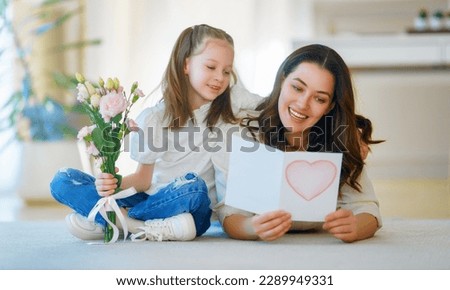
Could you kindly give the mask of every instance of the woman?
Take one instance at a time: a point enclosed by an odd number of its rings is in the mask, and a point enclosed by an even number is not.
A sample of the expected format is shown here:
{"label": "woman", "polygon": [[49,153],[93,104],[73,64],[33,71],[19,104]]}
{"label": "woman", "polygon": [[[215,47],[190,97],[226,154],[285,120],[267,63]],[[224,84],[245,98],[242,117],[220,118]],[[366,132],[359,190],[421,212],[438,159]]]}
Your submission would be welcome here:
{"label": "woman", "polygon": [[[259,141],[285,151],[302,151],[343,152],[343,159],[337,210],[329,214],[322,225],[323,229],[345,242],[352,242],[372,237],[381,225],[378,203],[371,184],[364,169],[364,146],[361,146],[361,141],[367,144],[381,143],[371,139],[372,128],[369,120],[355,113],[355,105],[352,82],[349,70],[342,58],[331,48],[321,45],[310,45],[299,49],[290,54],[279,68],[271,94],[257,109],[260,114],[256,117],[247,117],[243,119],[244,125],[251,130]],[[293,223],[290,214],[280,210],[257,215],[224,206],[222,201],[216,209],[223,227],[230,237],[238,239],[251,239],[276,240],[292,229],[313,229],[318,224],[304,223]],[[228,166],[223,160],[223,154],[218,154],[212,158],[216,171],[216,184],[220,196],[224,194],[223,186]]]}

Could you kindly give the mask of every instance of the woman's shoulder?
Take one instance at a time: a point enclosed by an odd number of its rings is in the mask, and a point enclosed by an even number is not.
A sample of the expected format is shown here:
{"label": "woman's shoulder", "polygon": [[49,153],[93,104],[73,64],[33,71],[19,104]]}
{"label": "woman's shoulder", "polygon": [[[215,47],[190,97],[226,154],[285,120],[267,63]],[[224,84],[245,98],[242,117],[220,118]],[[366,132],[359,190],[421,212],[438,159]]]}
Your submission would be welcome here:
{"label": "woman's shoulder", "polygon": [[353,199],[372,197],[375,198],[375,193],[372,181],[370,178],[366,168],[366,166],[364,166],[359,177],[358,177],[357,181],[360,186],[360,191],[357,190],[351,187],[347,184],[344,184],[341,189],[341,193],[344,195],[348,195]]}

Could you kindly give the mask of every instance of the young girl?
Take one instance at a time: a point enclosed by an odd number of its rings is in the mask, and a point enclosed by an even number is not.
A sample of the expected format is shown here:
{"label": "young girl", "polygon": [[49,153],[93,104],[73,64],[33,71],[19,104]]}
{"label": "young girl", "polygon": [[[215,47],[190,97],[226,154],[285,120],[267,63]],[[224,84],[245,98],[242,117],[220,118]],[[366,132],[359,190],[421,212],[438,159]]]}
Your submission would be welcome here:
{"label": "young girl", "polygon": [[[308,151],[343,152],[343,159],[337,210],[326,217],[322,227],[337,238],[347,242],[351,242],[372,237],[381,224],[378,203],[371,184],[364,169],[365,145],[360,145],[361,141],[367,144],[380,143],[371,139],[372,128],[369,120],[361,116],[355,114],[355,103],[349,70],[340,56],[333,49],[320,45],[311,45],[296,50],[284,61],[278,71],[273,89],[268,98],[257,108],[260,116],[244,118],[244,123],[259,141],[285,151]],[[290,214],[280,210],[258,215],[256,215],[226,206],[221,202],[216,208],[224,229],[233,239],[249,239],[276,240],[290,230],[297,229],[303,230],[317,227],[317,223],[292,222]],[[228,167],[224,154],[218,154],[213,157],[217,178],[216,183],[219,196],[223,197],[225,190],[225,183]]]}
{"label": "young girl", "polygon": [[[233,75],[234,45],[232,39],[225,31],[206,25],[197,25],[184,30],[178,38],[175,44],[161,84],[164,101],[153,107],[145,109],[136,119],[140,131],[131,133],[131,158],[139,163],[134,173],[124,177],[120,186],[123,190],[134,186],[138,194],[117,201],[127,219],[127,227],[133,234],[131,239],[168,240],[191,240],[201,235],[209,228],[211,213],[210,204],[215,202],[214,174],[208,144],[213,133],[212,128],[224,124],[237,122],[232,110],[246,105],[242,101],[230,102],[230,82]],[[51,184],[51,192],[56,200],[74,209],[76,213],[70,214],[65,219],[70,232],[78,238],[87,240],[103,238],[103,232],[106,222],[100,215],[95,216],[95,223],[89,222],[86,217],[100,198],[111,195],[117,187],[116,181],[111,174],[102,173],[95,178],[75,169],[65,169],[58,172]],[[252,100],[248,100],[247,106],[254,107],[260,99],[256,97]],[[239,100],[244,100],[241,95]]]}

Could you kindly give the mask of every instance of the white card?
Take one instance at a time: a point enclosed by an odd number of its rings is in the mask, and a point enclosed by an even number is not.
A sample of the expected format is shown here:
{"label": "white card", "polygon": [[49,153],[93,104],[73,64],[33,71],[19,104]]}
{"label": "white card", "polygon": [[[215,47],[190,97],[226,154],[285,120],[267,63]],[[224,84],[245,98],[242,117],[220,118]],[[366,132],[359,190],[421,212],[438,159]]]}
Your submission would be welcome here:
{"label": "white card", "polygon": [[284,152],[260,143],[243,139],[237,136],[232,136],[232,151],[230,155],[225,204],[248,211],[259,214],[279,209],[285,210],[291,213],[293,221],[323,221],[326,215],[336,210],[337,199],[342,159],[342,153],[300,152]]}

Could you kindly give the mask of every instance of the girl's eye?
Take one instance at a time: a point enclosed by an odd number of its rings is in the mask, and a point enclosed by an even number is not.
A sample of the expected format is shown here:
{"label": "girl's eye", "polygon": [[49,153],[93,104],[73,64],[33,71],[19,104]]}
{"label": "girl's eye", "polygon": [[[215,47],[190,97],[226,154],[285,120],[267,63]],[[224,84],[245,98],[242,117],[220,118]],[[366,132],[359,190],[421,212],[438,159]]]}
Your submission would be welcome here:
{"label": "girl's eye", "polygon": [[207,66],[208,69],[213,70],[216,68],[212,66]]}
{"label": "girl's eye", "polygon": [[224,74],[229,75],[232,73],[229,71],[224,71]]}

